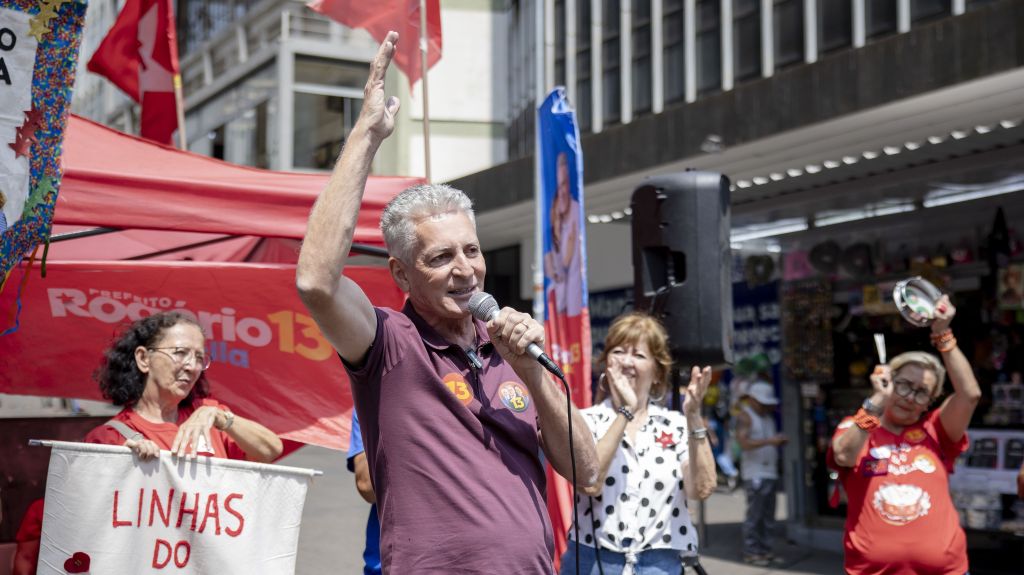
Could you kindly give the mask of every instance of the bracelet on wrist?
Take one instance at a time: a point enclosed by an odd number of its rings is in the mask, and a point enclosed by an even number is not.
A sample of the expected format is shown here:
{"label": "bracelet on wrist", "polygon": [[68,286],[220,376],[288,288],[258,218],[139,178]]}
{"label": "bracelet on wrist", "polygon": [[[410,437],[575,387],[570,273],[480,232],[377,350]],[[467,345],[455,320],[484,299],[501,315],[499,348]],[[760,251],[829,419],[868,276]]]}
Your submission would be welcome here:
{"label": "bracelet on wrist", "polygon": [[635,416],[627,407],[622,406],[617,409],[618,413],[622,414],[628,421],[632,422]]}
{"label": "bracelet on wrist", "polygon": [[878,417],[870,414],[862,408],[857,411],[854,417],[854,422],[857,427],[867,432],[871,432],[872,431],[880,426],[880,421]]}
{"label": "bracelet on wrist", "polygon": [[949,352],[957,347],[957,341],[955,337],[950,340],[945,342],[939,343],[934,343],[935,349],[941,353]]}
{"label": "bracelet on wrist", "polygon": [[946,328],[946,329],[936,332],[931,333],[929,336],[932,342],[939,341],[945,339],[950,339],[954,336],[951,328]]}
{"label": "bracelet on wrist", "polygon": [[689,432],[689,436],[691,439],[700,440],[708,438],[708,430],[704,427],[694,429]]}

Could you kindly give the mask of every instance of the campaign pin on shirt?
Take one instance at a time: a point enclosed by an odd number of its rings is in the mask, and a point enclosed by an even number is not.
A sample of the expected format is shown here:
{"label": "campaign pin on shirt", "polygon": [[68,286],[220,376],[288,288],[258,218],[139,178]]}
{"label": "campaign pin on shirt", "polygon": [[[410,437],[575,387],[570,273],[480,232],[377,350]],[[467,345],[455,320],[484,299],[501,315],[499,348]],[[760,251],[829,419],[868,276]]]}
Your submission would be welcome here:
{"label": "campaign pin on shirt", "polygon": [[509,381],[501,384],[498,391],[502,402],[507,408],[515,412],[520,413],[524,411],[528,408],[530,401],[529,392],[522,383]]}
{"label": "campaign pin on shirt", "polygon": [[454,394],[456,398],[466,406],[473,400],[473,394],[472,390],[461,374],[452,372],[447,374],[443,377],[443,381],[447,388]]}
{"label": "campaign pin on shirt", "polygon": [[924,430],[920,428],[915,428],[909,430],[905,432],[904,437],[906,440],[912,443],[918,443],[924,440],[926,436],[926,434]]}
{"label": "campaign pin on shirt", "polygon": [[656,443],[660,444],[663,449],[668,449],[675,446],[676,442],[673,437],[672,433],[662,431],[660,436],[655,439]]}

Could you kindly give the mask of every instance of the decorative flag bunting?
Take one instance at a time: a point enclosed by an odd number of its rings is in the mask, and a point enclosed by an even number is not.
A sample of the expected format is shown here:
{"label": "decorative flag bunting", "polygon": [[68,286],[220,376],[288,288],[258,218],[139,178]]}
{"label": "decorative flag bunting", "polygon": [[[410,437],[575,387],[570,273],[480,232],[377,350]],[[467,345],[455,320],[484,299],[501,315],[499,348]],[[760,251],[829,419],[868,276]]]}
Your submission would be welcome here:
{"label": "decorative flag bunting", "polygon": [[37,246],[47,241],[61,178],[60,157],[71,92],[74,81],[86,3],[70,0],[1,0],[0,5],[0,285],[4,284],[13,267]]}

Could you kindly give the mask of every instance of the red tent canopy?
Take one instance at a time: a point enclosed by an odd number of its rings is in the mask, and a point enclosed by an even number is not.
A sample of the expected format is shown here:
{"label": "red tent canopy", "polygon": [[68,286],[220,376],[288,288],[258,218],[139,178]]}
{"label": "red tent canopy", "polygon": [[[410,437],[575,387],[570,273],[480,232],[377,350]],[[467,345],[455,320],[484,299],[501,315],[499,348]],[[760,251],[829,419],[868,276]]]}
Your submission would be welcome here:
{"label": "red tent canopy", "polygon": [[[311,206],[328,181],[328,174],[297,174],[242,167],[130,136],[72,115],[65,136],[63,159],[64,173],[54,218],[56,234],[101,226],[123,231],[51,243],[45,280],[34,269],[23,284],[24,265],[0,296],[0,311],[5,312],[0,332],[12,324],[16,293],[22,292],[20,329],[0,338],[0,357],[10,358],[10,369],[0,370],[0,393],[101,399],[91,376],[112,336],[128,321],[165,308],[192,312],[204,327],[213,367],[207,374],[214,395],[242,415],[256,419],[285,438],[344,450],[348,440],[348,414],[353,404],[342,365],[297,298],[294,265]],[[419,178],[371,177],[367,184],[354,242],[383,247],[378,221],[383,205],[402,189],[423,182]],[[361,284],[375,305],[399,307],[404,299],[385,267],[348,267],[345,274]]]}
{"label": "red tent canopy", "polygon": [[[152,229],[302,239],[309,213],[316,196],[325,188],[329,176],[325,173],[308,174],[271,171],[235,165],[202,155],[187,152],[122,133],[72,114],[69,119],[64,143],[63,160],[64,172],[53,223],[119,228]],[[387,201],[403,189],[421,183],[423,179],[408,177],[371,177],[367,184],[353,242],[383,247],[378,225],[380,213]]]}

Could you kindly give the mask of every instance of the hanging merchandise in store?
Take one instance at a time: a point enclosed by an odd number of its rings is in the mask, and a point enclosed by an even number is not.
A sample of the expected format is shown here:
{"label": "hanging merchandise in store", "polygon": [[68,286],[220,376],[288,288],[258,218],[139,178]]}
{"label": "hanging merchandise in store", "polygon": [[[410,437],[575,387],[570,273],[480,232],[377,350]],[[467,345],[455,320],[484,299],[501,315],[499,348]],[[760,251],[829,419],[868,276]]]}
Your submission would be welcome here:
{"label": "hanging merchandise in store", "polygon": [[853,278],[863,278],[870,277],[874,272],[871,245],[862,242],[852,244],[844,249],[840,261],[843,270]]}
{"label": "hanging merchandise in store", "polygon": [[753,288],[768,283],[773,277],[775,269],[775,262],[771,256],[762,254],[747,257],[744,262],[743,275],[745,281],[748,287]]}
{"label": "hanging merchandise in store", "polygon": [[996,298],[1000,309],[1007,310],[1019,310],[1024,309],[1024,264],[1013,264],[1005,267],[998,271],[997,293]]}
{"label": "hanging merchandise in store", "polygon": [[829,275],[837,272],[842,254],[842,250],[838,243],[832,240],[828,240],[814,246],[810,252],[809,259],[814,269],[820,273]]}
{"label": "hanging merchandise in store", "polygon": [[829,385],[833,380],[833,356],[832,333],[832,291],[830,282],[823,279],[802,281],[784,284],[782,295],[783,349],[782,356],[785,373],[788,379],[800,382],[817,382]]}

